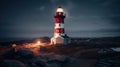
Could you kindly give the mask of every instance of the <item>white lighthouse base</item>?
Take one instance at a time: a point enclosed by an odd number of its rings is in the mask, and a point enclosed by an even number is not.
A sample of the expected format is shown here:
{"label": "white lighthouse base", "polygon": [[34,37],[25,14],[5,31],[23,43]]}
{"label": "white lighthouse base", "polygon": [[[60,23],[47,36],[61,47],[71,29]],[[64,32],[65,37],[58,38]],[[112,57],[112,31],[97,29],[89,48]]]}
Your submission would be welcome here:
{"label": "white lighthouse base", "polygon": [[51,45],[58,45],[59,44],[66,45],[71,43],[71,39],[67,37],[64,37],[60,36],[58,37],[52,37],[51,40]]}
{"label": "white lighthouse base", "polygon": [[62,37],[52,37],[51,40],[51,44],[55,44],[53,45],[58,44],[64,44],[64,38]]}

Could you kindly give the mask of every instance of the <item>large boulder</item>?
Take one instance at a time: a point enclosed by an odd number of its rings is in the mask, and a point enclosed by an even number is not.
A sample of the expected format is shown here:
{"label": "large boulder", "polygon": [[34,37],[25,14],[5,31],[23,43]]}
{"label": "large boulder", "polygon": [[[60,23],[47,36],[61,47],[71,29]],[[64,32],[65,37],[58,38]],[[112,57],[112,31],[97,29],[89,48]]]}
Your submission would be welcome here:
{"label": "large boulder", "polygon": [[34,56],[32,51],[31,51],[28,49],[20,49],[18,50],[17,50],[16,54],[16,58],[23,58],[28,59],[33,57]]}

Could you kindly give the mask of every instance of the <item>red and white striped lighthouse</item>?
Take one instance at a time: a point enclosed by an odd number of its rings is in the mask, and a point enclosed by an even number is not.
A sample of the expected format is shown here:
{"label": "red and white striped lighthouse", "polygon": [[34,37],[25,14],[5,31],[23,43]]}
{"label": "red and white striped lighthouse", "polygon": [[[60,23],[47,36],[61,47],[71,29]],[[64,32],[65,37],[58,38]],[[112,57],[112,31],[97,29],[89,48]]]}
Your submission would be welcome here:
{"label": "red and white striped lighthouse", "polygon": [[55,17],[54,15],[55,21],[54,34],[55,37],[64,36],[65,35],[64,32],[65,34],[64,25],[64,21],[65,15],[64,15],[62,7],[58,7],[56,13]]}
{"label": "red and white striped lighthouse", "polygon": [[64,23],[65,15],[63,10],[62,7],[58,7],[56,11],[56,13],[54,17],[55,19],[54,33],[54,35],[51,39],[51,44],[68,44],[68,42],[70,38],[65,34]]}

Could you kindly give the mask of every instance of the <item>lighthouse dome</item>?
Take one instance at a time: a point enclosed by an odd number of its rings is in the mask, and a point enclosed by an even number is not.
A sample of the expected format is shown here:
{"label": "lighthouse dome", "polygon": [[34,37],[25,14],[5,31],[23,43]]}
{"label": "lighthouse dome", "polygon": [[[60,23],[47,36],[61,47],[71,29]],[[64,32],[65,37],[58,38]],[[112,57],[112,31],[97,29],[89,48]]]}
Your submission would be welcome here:
{"label": "lighthouse dome", "polygon": [[56,12],[64,12],[62,8],[63,7],[58,7]]}

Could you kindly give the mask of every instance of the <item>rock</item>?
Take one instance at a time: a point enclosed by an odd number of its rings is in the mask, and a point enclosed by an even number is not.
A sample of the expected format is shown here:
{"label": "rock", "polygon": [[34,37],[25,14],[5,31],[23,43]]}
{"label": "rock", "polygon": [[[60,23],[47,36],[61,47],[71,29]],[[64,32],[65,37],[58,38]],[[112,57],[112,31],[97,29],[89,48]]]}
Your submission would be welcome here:
{"label": "rock", "polygon": [[54,55],[55,60],[62,62],[65,62],[66,61],[68,57],[63,55]]}
{"label": "rock", "polygon": [[16,56],[15,55],[14,49],[10,49],[12,50],[6,51],[4,54],[0,55],[4,58],[8,59],[12,59]]}
{"label": "rock", "polygon": [[46,67],[61,67],[61,64],[57,62],[48,62],[50,63],[46,63],[45,66]]}
{"label": "rock", "polygon": [[51,61],[63,61],[67,58],[64,56],[60,55],[48,56],[50,55],[45,55],[40,58],[47,60],[48,62]]}
{"label": "rock", "polygon": [[103,49],[99,49],[97,53],[105,54],[106,53],[113,53],[114,51],[112,49],[108,48],[101,48]]}
{"label": "rock", "polygon": [[25,64],[19,61],[15,60],[4,60],[3,63],[1,63],[0,67],[26,67]]}
{"label": "rock", "polygon": [[45,67],[45,62],[41,61],[37,61],[33,64],[35,64],[40,67]]}
{"label": "rock", "polygon": [[62,64],[62,67],[79,67],[79,63],[80,64],[76,58],[69,57],[66,61],[66,62]]}
{"label": "rock", "polygon": [[74,65],[76,61],[76,59],[74,58],[62,55],[53,55],[55,56],[43,55],[45,56],[40,56],[36,57],[31,60],[31,64],[32,62],[34,66],[36,65],[40,67],[62,67],[60,66],[65,67],[63,66],[69,67],[69,64]]}
{"label": "rock", "polygon": [[69,57],[67,60],[68,63],[73,63],[77,61],[77,59],[72,57]]}
{"label": "rock", "polygon": [[18,50],[17,50],[16,54],[18,58],[23,58],[27,59],[28,58],[32,58],[33,56],[33,52],[27,49],[20,49]]}
{"label": "rock", "polygon": [[34,58],[30,61],[33,62],[41,61],[46,62],[48,61],[47,58],[40,56]]}
{"label": "rock", "polygon": [[40,67],[34,63],[33,63],[29,65],[32,67]]}
{"label": "rock", "polygon": [[62,67],[79,67],[80,62],[79,64],[79,62],[75,62],[71,63],[67,63],[62,65]]}
{"label": "rock", "polygon": [[32,67],[33,66],[45,67],[45,62],[46,64],[47,60],[41,56],[37,56],[39,57],[36,57],[32,59],[31,59],[30,63],[32,63]]}
{"label": "rock", "polygon": [[66,61],[68,57],[63,55],[56,55],[52,56],[46,55],[41,57],[44,58],[47,62],[56,61],[61,62],[65,62]]}
{"label": "rock", "polygon": [[40,52],[45,52],[47,50],[45,46],[40,46]]}

